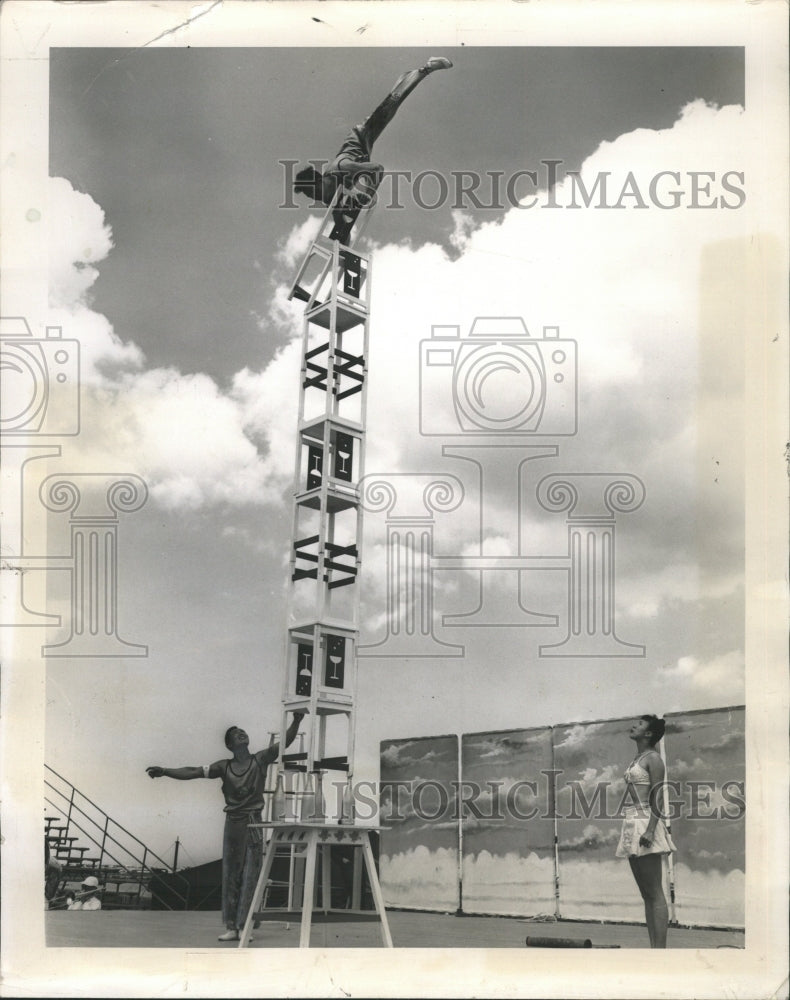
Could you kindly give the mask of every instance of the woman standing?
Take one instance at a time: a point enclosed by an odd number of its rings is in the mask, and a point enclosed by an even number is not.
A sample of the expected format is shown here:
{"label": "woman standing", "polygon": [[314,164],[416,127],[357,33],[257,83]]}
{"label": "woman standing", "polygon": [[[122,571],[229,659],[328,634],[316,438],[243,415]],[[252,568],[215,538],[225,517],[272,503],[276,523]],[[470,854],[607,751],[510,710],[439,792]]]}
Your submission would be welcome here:
{"label": "woman standing", "polygon": [[653,715],[645,715],[634,722],[629,731],[629,736],[636,744],[636,755],[625,771],[624,819],[616,856],[620,858],[628,858],[634,878],[644,901],[645,913],[651,948],[666,948],[668,909],[663,889],[663,857],[676,849],[664,824],[659,798],[663,790],[665,771],[663,760],[655,748],[665,732],[665,721]]}

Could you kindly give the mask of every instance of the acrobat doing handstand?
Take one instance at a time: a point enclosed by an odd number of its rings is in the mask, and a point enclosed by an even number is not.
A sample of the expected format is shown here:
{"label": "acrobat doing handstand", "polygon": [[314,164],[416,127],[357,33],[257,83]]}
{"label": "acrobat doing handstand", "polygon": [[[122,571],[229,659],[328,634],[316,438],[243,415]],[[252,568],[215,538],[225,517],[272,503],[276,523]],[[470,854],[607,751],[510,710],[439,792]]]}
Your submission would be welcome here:
{"label": "acrobat doing handstand", "polygon": [[336,156],[322,174],[311,165],[302,168],[295,175],[294,190],[328,207],[332,202],[339,187],[343,187],[346,192],[335,216],[335,238],[342,238],[348,235],[359,210],[369,203],[384,174],[384,165],[371,160],[373,145],[405,99],[425,77],[438,70],[452,68],[452,62],[444,57],[431,57],[421,68],[408,71],[400,76],[391,91],[367,119],[350,130]]}

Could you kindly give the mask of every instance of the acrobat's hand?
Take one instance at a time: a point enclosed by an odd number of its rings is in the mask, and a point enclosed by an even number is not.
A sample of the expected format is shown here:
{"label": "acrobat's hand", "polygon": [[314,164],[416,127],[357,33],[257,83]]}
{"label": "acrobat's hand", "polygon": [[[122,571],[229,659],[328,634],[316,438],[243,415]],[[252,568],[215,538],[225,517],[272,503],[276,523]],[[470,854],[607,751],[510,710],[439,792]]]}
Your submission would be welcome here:
{"label": "acrobat's hand", "polygon": [[646,832],[645,834],[641,835],[639,841],[639,845],[642,847],[648,848],[652,846],[653,840],[653,834]]}
{"label": "acrobat's hand", "polygon": [[160,766],[150,766],[145,769],[150,778],[158,778],[164,776],[164,768]]}

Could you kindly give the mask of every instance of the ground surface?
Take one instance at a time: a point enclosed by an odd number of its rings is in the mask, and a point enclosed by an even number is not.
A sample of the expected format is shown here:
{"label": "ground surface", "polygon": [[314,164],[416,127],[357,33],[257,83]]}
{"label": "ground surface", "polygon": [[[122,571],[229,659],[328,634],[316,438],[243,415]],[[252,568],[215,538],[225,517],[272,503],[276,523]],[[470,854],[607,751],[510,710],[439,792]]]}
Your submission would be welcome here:
{"label": "ground surface", "polygon": [[[388,911],[388,919],[394,946],[408,948],[428,947],[467,948],[524,948],[526,936],[581,940],[590,939],[594,947],[647,948],[648,942],[645,926],[567,922],[535,922],[520,918],[460,916],[406,911]],[[111,910],[94,912],[51,911],[46,914],[47,947],[129,947],[198,949],[217,948],[234,949],[237,944],[217,942],[217,936],[222,930],[219,912],[189,912]],[[310,945],[318,947],[381,947],[380,925],[376,922],[313,924]],[[741,931],[669,928],[668,948],[744,948],[744,935]],[[266,921],[255,933],[251,948],[282,948],[299,946],[299,926]]]}

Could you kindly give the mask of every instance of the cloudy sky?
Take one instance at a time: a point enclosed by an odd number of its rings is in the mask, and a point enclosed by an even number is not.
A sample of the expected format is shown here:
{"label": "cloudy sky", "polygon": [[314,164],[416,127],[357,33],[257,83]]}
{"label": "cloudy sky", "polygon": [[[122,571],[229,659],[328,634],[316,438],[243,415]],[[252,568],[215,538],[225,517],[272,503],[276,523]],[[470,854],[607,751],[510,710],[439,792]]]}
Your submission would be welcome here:
{"label": "cloudy sky", "polygon": [[[370,341],[367,473],[387,476],[450,475],[464,487],[463,503],[434,519],[434,552],[440,556],[513,555],[560,557],[567,553],[565,514],[545,512],[535,500],[538,481],[551,473],[628,474],[644,483],[645,502],[617,521],[616,606],[618,637],[646,648],[644,657],[542,658],[538,646],[562,641],[568,623],[566,570],[486,574],[486,608],[526,608],[558,623],[538,629],[505,617],[472,628],[442,623],[442,615],[468,615],[480,601],[480,572],[455,568],[434,575],[435,635],[462,650],[456,657],[364,657],[359,670],[357,776],[377,777],[379,740],[530,726],[743,703],[743,329],[757,268],[750,233],[772,230],[750,185],[756,177],[754,128],[746,106],[742,48],[505,48],[460,46],[445,48],[67,48],[51,50],[49,146],[50,321],[81,342],[83,430],[59,460],[41,461],[38,476],[68,471],[135,473],[148,484],[148,502],[119,523],[119,632],[126,641],[148,644],[147,658],[48,660],[46,760],[161,852],[180,836],[187,861],[207,861],[219,853],[222,799],[214,782],[150,783],[145,765],[205,764],[224,755],[221,735],[231,722],[245,726],[259,746],[279,724],[300,329],[299,310],[286,300],[287,287],[317,221],[305,206],[284,209],[284,161],[332,157],[348,127],[366,116],[402,71],[437,53],[452,57],[454,68],[429,77],[408,100],[375,149],[390,170],[538,172],[538,191],[519,187],[522,206],[423,209],[407,191],[403,208],[377,209],[368,233],[374,261]],[[463,445],[463,434],[420,434],[421,406],[442,430],[451,411],[450,383],[421,388],[420,347],[435,325],[458,325],[465,337],[477,316],[522,317],[534,340],[553,325],[578,351],[578,433],[571,437],[489,439],[483,467],[442,450]],[[387,637],[386,518],[367,514],[362,585],[363,643]],[[571,171],[579,171],[588,191],[606,174],[611,208],[574,208]],[[68,525],[53,515],[48,524],[50,551],[68,548]],[[66,606],[66,574],[49,574],[50,608]],[[664,170],[659,199],[678,208],[661,208],[649,196],[651,180]],[[553,445],[557,452],[522,463],[533,444]],[[546,188],[547,160],[561,161],[554,191]]]}

